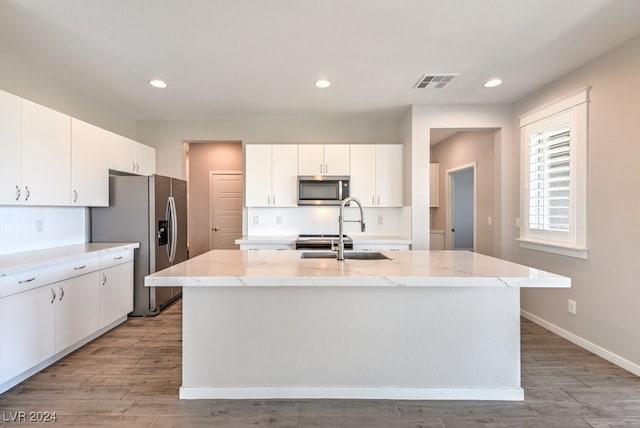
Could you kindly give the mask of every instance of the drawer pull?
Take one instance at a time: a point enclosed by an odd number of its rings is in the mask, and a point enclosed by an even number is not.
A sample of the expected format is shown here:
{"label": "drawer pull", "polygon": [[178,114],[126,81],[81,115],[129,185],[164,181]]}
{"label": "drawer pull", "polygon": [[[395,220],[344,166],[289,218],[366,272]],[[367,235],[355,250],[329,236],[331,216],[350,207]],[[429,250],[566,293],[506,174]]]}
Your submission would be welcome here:
{"label": "drawer pull", "polygon": [[28,283],[33,281],[37,278],[35,277],[31,277],[33,278],[30,278],[26,280],[22,280],[18,282],[19,284]]}
{"label": "drawer pull", "polygon": [[81,270],[87,267],[85,266],[87,265],[81,265],[83,266],[75,267],[74,266],[74,270]]}
{"label": "drawer pull", "polygon": [[62,300],[64,296],[64,290],[62,286],[60,286],[60,292],[59,301],[63,301]]}
{"label": "drawer pull", "polygon": [[119,260],[123,259],[123,256],[118,256],[120,257],[114,257],[114,260]]}
{"label": "drawer pull", "polygon": [[52,295],[50,303],[52,303],[53,304],[56,298],[56,294],[53,288],[51,288],[51,297]]}

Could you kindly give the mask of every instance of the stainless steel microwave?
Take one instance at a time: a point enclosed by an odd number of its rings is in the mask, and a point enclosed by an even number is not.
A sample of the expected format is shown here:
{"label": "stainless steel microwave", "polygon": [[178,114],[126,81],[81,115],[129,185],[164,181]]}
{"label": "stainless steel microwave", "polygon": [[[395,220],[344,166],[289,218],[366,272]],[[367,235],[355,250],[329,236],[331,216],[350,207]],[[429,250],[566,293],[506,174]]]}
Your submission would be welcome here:
{"label": "stainless steel microwave", "polygon": [[349,176],[298,176],[298,205],[340,205],[343,199],[349,197]]}

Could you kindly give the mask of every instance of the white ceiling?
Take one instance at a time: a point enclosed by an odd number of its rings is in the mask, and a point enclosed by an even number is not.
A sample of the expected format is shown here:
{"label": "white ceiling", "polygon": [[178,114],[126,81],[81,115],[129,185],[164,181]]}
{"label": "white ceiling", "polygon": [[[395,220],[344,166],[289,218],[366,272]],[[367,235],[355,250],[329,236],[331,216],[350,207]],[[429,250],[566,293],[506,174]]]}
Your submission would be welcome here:
{"label": "white ceiling", "polygon": [[[0,52],[42,69],[64,83],[136,120],[199,120],[269,115],[348,115],[379,111],[398,111],[411,104],[462,103],[510,103],[640,33],[640,0],[211,0],[1,0],[0,5]],[[444,89],[412,89],[424,73],[460,74]],[[493,90],[481,87],[486,78],[500,76],[505,84]],[[147,82],[153,78],[164,78],[170,86],[164,90],[152,89]],[[311,83],[322,77],[332,80],[332,87],[318,91]]]}

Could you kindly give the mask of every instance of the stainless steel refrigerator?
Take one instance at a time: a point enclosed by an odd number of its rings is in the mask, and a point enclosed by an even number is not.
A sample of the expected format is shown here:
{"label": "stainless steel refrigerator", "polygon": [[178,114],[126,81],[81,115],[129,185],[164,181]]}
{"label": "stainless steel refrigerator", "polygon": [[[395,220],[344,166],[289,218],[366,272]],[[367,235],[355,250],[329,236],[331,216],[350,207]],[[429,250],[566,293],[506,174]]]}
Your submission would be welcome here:
{"label": "stainless steel refrigerator", "polygon": [[109,207],[91,209],[91,232],[92,242],[140,242],[140,248],[134,251],[134,309],[130,316],[150,316],[157,315],[161,309],[181,295],[181,287],[144,287],[145,276],[186,260],[188,256],[187,247],[187,193],[185,181],[164,176],[154,175],[152,176],[113,176],[109,178]]}

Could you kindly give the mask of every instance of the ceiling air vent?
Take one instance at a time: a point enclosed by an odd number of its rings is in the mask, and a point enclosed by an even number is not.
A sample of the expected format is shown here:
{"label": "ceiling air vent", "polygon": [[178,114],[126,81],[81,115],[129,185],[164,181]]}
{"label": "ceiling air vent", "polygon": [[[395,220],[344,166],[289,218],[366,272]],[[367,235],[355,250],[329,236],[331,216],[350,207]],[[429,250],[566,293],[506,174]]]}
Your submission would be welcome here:
{"label": "ceiling air vent", "polygon": [[440,89],[445,87],[458,74],[431,74],[429,75],[423,75],[419,80],[414,87],[415,89],[431,88]]}

